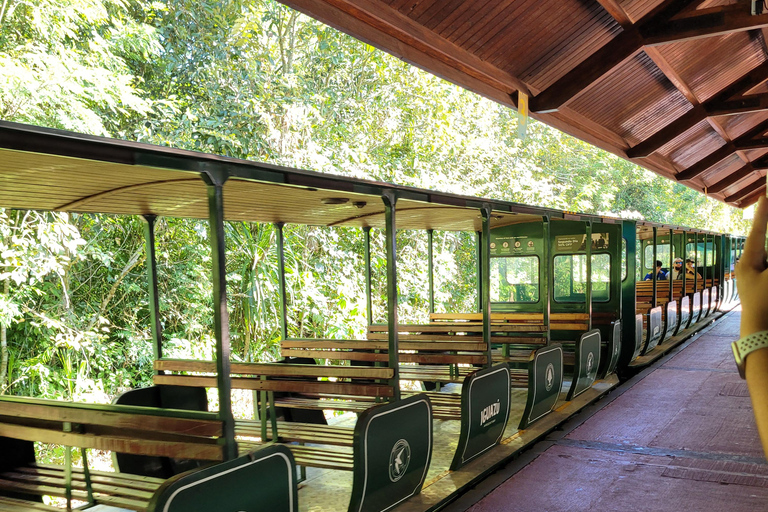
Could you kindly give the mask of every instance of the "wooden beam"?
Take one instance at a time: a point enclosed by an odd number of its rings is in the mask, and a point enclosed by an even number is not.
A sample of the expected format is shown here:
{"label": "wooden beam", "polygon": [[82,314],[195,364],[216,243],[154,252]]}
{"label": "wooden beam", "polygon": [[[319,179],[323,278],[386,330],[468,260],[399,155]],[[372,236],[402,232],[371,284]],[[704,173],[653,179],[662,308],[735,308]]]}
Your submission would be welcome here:
{"label": "wooden beam", "polygon": [[750,206],[758,201],[760,197],[765,194],[765,187],[762,187],[753,193],[745,197],[739,202],[738,207],[741,208],[745,208]]}
{"label": "wooden beam", "polygon": [[738,170],[732,173],[723,179],[707,187],[707,194],[715,194],[719,193],[738,182],[753,174],[755,170],[751,164],[746,164]]}
{"label": "wooden beam", "polygon": [[704,105],[698,105],[662,129],[643,141],[628,150],[627,153],[628,158],[642,158],[647,156],[707,118],[707,113]]}
{"label": "wooden beam", "polygon": [[768,147],[768,140],[762,143],[755,142],[754,137],[762,134],[768,130],[768,120],[765,120],[749,131],[741,136],[731,143],[727,144],[690,167],[678,173],[674,178],[678,181],[685,181],[695,178],[720,161],[738,151],[744,149],[755,149],[764,147]]}
{"label": "wooden beam", "polygon": [[[424,57],[442,62],[455,70],[447,80],[463,83],[462,75],[484,82],[509,94],[519,90],[531,95],[528,86],[516,77],[488,63],[404,15],[382,2],[373,0],[280,0],[285,4],[334,27],[372,44],[417,65],[423,65]],[[426,66],[432,72],[431,66]]]}
{"label": "wooden beam", "polygon": [[530,111],[537,113],[550,113],[556,111],[574,97],[641,49],[642,45],[642,39],[636,28],[632,27],[623,32],[609,43],[583,61],[545,90],[530,100]]}
{"label": "wooden beam", "polygon": [[642,28],[641,32],[645,46],[651,46],[720,35],[768,27],[768,14],[752,16],[750,12],[751,2],[743,0],[731,5],[693,11],[690,16],[672,20],[662,25],[655,26],[649,25]]}
{"label": "wooden beam", "polygon": [[718,103],[707,104],[706,110],[708,116],[717,116],[732,115],[758,112],[768,110],[768,93],[764,93],[747,96],[734,100]]}
{"label": "wooden beam", "polygon": [[638,52],[644,45],[644,40],[640,31],[641,27],[663,24],[683,9],[701,0],[667,0],[647,14],[637,24],[628,26],[616,37],[583,61],[545,90],[530,100],[530,111],[537,113],[543,113],[554,112],[573,98],[580,92],[586,89],[617,66]]}
{"label": "wooden beam", "polygon": [[[768,109],[768,95],[756,95],[745,98],[732,99],[735,96],[739,96],[768,79],[768,64],[762,64],[723,89],[700,107],[689,97],[693,93],[686,93],[685,88],[680,91],[694,104],[695,108],[677,119],[658,132],[627,151],[627,157],[632,158],[646,157],[661,147],[708,117],[720,115],[727,115],[764,110]],[[675,73],[673,78],[668,74],[664,60],[657,51],[651,48],[645,48],[646,52],[679,90],[681,86],[677,82],[685,83]],[[717,127],[713,126],[718,133],[723,134]],[[727,134],[724,139],[728,142]]]}
{"label": "wooden beam", "polygon": [[617,0],[597,0],[600,4],[619,24],[622,28],[626,28],[632,25],[632,22],[622,7]]}
{"label": "wooden beam", "polygon": [[758,179],[730,196],[726,197],[724,201],[730,203],[736,201],[766,186],[765,180],[761,176]]}
{"label": "wooden beam", "polygon": [[698,176],[714,165],[736,152],[736,148],[732,143],[723,146],[714,152],[710,154],[695,164],[682,171],[675,175],[675,178],[678,182],[690,180]]}

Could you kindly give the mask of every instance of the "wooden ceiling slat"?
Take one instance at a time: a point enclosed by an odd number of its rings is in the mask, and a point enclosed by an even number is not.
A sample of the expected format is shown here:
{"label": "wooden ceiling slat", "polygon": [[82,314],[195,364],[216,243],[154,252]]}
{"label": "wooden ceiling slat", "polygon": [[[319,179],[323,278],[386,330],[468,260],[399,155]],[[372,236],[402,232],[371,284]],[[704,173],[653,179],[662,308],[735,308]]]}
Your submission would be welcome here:
{"label": "wooden ceiling slat", "polygon": [[[487,30],[484,20],[495,20],[512,1],[502,1],[486,0],[471,3],[467,16],[459,18],[443,29],[437,29],[435,30],[448,40],[458,44],[458,39],[469,30]],[[491,11],[490,15],[487,13]]]}
{"label": "wooden ceiling slat", "polygon": [[487,0],[479,0],[468,3],[464,1],[460,3],[461,5],[445,16],[435,24],[430,24],[428,28],[448,39],[461,25],[465,23],[471,26],[476,16],[480,16],[484,9],[489,8],[489,6],[498,6],[501,10],[503,2]]}

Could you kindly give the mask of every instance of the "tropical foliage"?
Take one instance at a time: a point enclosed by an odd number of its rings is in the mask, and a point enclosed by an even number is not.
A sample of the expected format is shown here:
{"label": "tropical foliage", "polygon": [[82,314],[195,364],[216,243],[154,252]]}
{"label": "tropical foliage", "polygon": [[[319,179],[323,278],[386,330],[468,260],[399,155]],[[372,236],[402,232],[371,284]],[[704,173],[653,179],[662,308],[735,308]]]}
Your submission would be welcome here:
{"label": "tropical foliage", "polygon": [[[517,113],[445,82],[271,0],[1,0],[0,5],[0,119],[147,142],[358,177],[591,213],[605,213],[732,232],[744,230],[741,213],[537,122],[529,123],[525,140],[516,137]],[[0,392],[106,400],[122,389],[148,383],[152,360],[142,219],[94,215],[70,215],[0,210]],[[359,337],[366,320],[362,231],[285,226],[288,332],[293,336]],[[161,218],[156,226],[163,335],[169,354],[210,357],[212,344],[210,261],[206,222]],[[229,296],[234,357],[244,360],[275,359],[280,313],[277,285],[276,227],[242,223],[227,225]],[[476,292],[474,234],[435,233],[437,308],[463,312],[475,308]],[[428,311],[425,233],[399,233],[401,316],[422,321]],[[373,230],[373,319],[384,319],[384,261],[382,235]]]}

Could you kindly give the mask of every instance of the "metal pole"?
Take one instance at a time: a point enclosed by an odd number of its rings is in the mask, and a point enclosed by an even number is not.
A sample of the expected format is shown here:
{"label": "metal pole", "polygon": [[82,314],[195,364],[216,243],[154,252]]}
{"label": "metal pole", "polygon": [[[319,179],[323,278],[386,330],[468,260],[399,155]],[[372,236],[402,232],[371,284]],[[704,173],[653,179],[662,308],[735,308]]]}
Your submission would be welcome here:
{"label": "metal pole", "polygon": [[278,265],[279,283],[280,305],[280,317],[281,339],[287,339],[287,300],[286,283],[285,266],[284,243],[284,238],[283,223],[276,223],[275,226],[277,233],[277,249]]}
{"label": "metal pole", "polygon": [[[145,247],[147,267],[147,273],[149,288],[149,301],[150,323],[153,342],[153,353],[155,361],[162,358],[162,326],[160,320],[158,283],[156,257],[155,228],[157,217],[156,215],[141,215],[144,222]],[[164,373],[155,370],[155,374]]]}
{"label": "metal pole", "polygon": [[673,230],[674,229],[670,228],[669,235],[669,246],[670,264],[668,276],[669,288],[669,301],[674,300],[673,283],[674,260],[675,256],[674,255],[673,234]]}
{"label": "metal pole", "polygon": [[[551,330],[550,321],[551,305],[553,300],[554,294],[553,257],[552,256],[550,235],[551,221],[549,217],[542,217],[543,237],[543,267],[540,274],[544,281],[545,287],[543,314],[543,321],[546,331],[546,344],[549,345],[551,341]],[[505,356],[508,355],[509,345],[505,344]]]}
{"label": "metal pole", "polygon": [[428,247],[428,275],[429,297],[429,310],[430,314],[435,313],[435,303],[434,296],[435,298],[434,285],[434,272],[433,249],[433,229],[427,229]]}
{"label": "metal pole", "polygon": [[388,348],[389,360],[389,366],[393,371],[393,377],[390,383],[393,390],[393,401],[400,401],[399,377],[398,324],[397,307],[398,303],[397,288],[396,256],[397,252],[396,233],[396,206],[397,198],[393,191],[386,191],[382,197],[385,207],[385,240],[387,264],[387,303],[389,344]]}
{"label": "metal pole", "polygon": [[586,224],[586,263],[586,290],[585,299],[586,297],[585,311],[588,316],[588,330],[592,330],[592,264],[591,260],[592,238],[592,225],[591,221],[587,221]]}
{"label": "metal pole", "polygon": [[657,240],[658,232],[657,227],[652,227],[653,237],[653,251],[652,272],[652,294],[651,307],[654,308],[657,306],[657,278],[656,263],[658,260],[658,238]]}
{"label": "metal pole", "polygon": [[480,262],[481,290],[482,294],[481,298],[483,325],[483,341],[486,347],[487,353],[487,360],[486,367],[490,367],[492,363],[491,328],[491,311],[490,288],[490,230],[491,208],[489,204],[484,204],[481,209],[482,223],[482,231],[480,253]]}
{"label": "metal pole", "polygon": [[481,249],[482,245],[482,232],[476,232],[476,239],[477,279],[477,301],[476,303],[478,312],[482,312],[482,296],[483,296],[481,271],[482,263]]}
{"label": "metal pole", "polygon": [[210,236],[213,273],[214,332],[216,339],[216,360],[217,382],[219,401],[219,418],[222,423],[224,440],[223,453],[225,460],[231,460],[237,457],[237,447],[235,442],[234,423],[231,405],[230,339],[229,332],[229,319],[227,305],[226,280],[226,253],[224,223],[223,187],[228,177],[225,173],[209,172],[203,175],[208,187]]}
{"label": "metal pole", "polygon": [[373,325],[372,300],[372,280],[371,257],[371,237],[370,233],[371,229],[370,227],[363,227],[364,235],[364,248],[365,270],[366,302],[367,322],[368,326]]}

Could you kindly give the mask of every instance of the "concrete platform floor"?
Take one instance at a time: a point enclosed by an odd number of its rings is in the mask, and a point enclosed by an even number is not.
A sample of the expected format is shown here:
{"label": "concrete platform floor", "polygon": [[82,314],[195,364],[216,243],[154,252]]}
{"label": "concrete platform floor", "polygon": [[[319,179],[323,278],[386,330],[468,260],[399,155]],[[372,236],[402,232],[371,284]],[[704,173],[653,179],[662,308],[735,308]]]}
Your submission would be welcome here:
{"label": "concrete platform floor", "polygon": [[472,512],[608,511],[745,511],[768,510],[768,465],[761,449],[745,382],[738,377],[729,343],[738,337],[740,314],[738,307],[652,369],[639,376],[593,415],[567,426],[564,432],[551,435],[547,442],[530,456],[534,460],[518,470],[510,466],[506,471],[512,476],[502,481],[503,470],[447,509],[451,511],[468,510]]}

